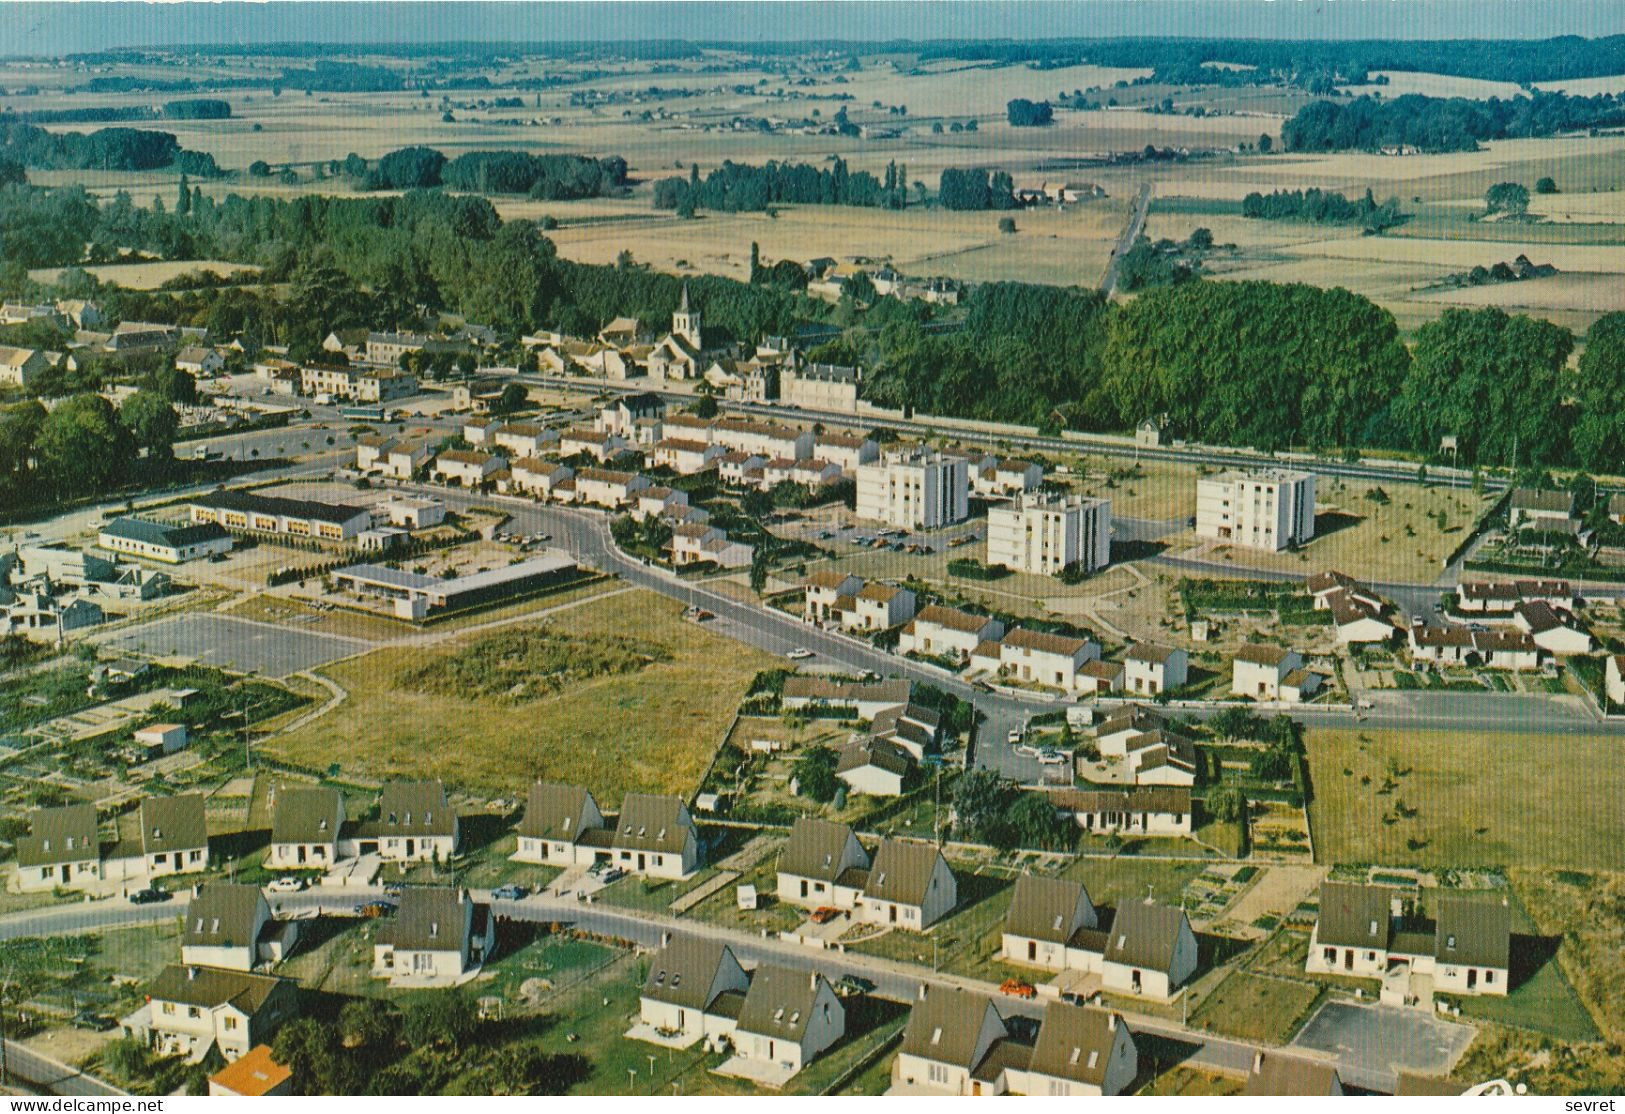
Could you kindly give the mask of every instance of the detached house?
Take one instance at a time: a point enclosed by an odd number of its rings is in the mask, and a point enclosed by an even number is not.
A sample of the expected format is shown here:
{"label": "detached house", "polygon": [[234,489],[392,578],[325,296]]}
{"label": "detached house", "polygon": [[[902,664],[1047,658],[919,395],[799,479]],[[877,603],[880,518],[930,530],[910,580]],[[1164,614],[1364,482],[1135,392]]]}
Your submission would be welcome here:
{"label": "detached house", "polygon": [[230,1063],[258,1044],[267,1044],[281,1024],[299,1015],[298,986],[293,980],[224,969],[189,965],[170,965],[147,987],[147,1004],[123,1022],[126,1029],[161,1055],[182,1055],[191,1063],[201,1062],[213,1047]]}
{"label": "detached house", "polygon": [[1197,942],[1184,911],[1179,908],[1146,901],[1125,903],[1117,910],[1108,934],[1103,960],[1102,984],[1108,990],[1166,1000],[1196,972],[1198,961]]}
{"label": "detached house", "polygon": [[1190,835],[1193,827],[1193,804],[1189,787],[1151,784],[1128,787],[1100,787],[1092,789],[1065,789],[1051,792],[1050,799],[1058,811],[1070,814],[1080,829],[1096,834],[1114,832],[1155,835]]}
{"label": "detached house", "polygon": [[885,630],[906,622],[915,616],[916,596],[911,590],[831,570],[823,570],[810,574],[805,583],[804,618],[811,622],[835,624],[844,629],[874,631]]}
{"label": "detached house", "polygon": [[210,861],[204,797],[194,793],[165,798],[149,797],[142,800],[138,813],[139,834],[136,839],[122,841],[110,851],[104,872],[110,880],[125,878],[149,878],[206,870]]}
{"label": "detached house", "polygon": [[477,488],[494,474],[506,466],[506,460],[501,456],[489,453],[455,450],[446,450],[437,456],[434,463],[434,474],[449,484],[456,483],[469,488]]}
{"label": "detached house", "polygon": [[665,437],[655,443],[649,455],[653,466],[668,468],[679,475],[692,475],[711,468],[724,451],[722,447],[704,442],[671,437]]}
{"label": "detached house", "polygon": [[752,972],[732,1038],[737,1060],[767,1066],[766,1073],[738,1064],[725,1063],[721,1070],[726,1074],[745,1074],[753,1078],[766,1074],[773,1084],[790,1078],[845,1034],[845,1008],[827,980],[817,973],[763,963]]}
{"label": "detached house", "polygon": [[488,904],[474,902],[467,891],[452,887],[412,886],[402,892],[400,908],[394,919],[379,929],[374,942],[373,976],[388,978],[392,985],[454,985],[483,964],[494,945],[494,921]]}
{"label": "detached house", "polygon": [[575,476],[575,501],[608,509],[619,509],[629,504],[638,493],[653,486],[652,482],[642,474],[592,468],[583,468]]}
{"label": "detached house", "polygon": [[975,615],[952,608],[932,605],[920,610],[915,618],[904,627],[899,639],[898,650],[904,654],[913,653],[954,659],[964,663],[983,642],[995,642],[1003,637],[1005,630],[1003,622],[988,616]]}
{"label": "detached house", "polygon": [[[992,1000],[983,995],[945,987],[932,987],[914,1004],[892,1072],[893,1091],[920,1094],[955,1095],[1001,1094],[1008,1090],[1003,1068],[997,1066],[997,1053],[1009,1040],[1010,1033]],[[997,1068],[992,1071],[978,1071],[986,1067]]]}
{"label": "detached house", "polygon": [[1137,1076],[1137,1050],[1124,1021],[1117,1013],[1061,1002],[1046,1007],[1022,1092],[1030,1096],[1113,1096],[1122,1094]]}
{"label": "detached house", "polygon": [[1385,642],[1394,635],[1396,628],[1382,616],[1380,606],[1373,606],[1367,597],[1345,589],[1339,589],[1325,595],[1325,608],[1331,610],[1337,643],[1344,645]]}
{"label": "detached house", "polygon": [[[792,827],[789,840],[780,858],[777,871],[777,896],[782,902],[812,908],[823,907],[852,908],[861,892],[870,863],[870,857],[847,825],[809,817],[799,817]],[[843,901],[836,896],[837,889],[846,890]]]}
{"label": "detached house", "polygon": [[1262,701],[1280,700],[1283,685],[1292,673],[1302,669],[1303,659],[1296,651],[1255,643],[1249,643],[1238,649],[1233,660],[1232,694]]}
{"label": "detached house", "polygon": [[894,797],[902,795],[915,762],[907,750],[883,738],[855,738],[841,749],[835,770],[836,777],[845,784],[851,792],[865,795]]}
{"label": "detached house", "polygon": [[676,1047],[686,1047],[703,1039],[714,1044],[734,1033],[751,982],[731,950],[721,942],[685,937],[675,939],[649,960],[649,970],[640,997],[640,1023],[631,1035],[642,1035]]}
{"label": "detached house", "polygon": [[381,791],[378,817],[359,824],[355,836],[361,854],[376,852],[382,861],[449,861],[459,848],[460,828],[458,817],[448,803],[443,783],[436,781],[401,782],[386,782]]}
{"label": "detached house", "polygon": [[697,829],[684,803],[677,797],[630,793],[626,795],[616,822],[612,843],[615,864],[625,870],[654,877],[680,879],[693,873],[700,864],[700,847]]}
{"label": "detached house", "polygon": [[30,816],[30,834],[18,838],[16,844],[18,889],[23,892],[35,892],[57,888],[80,889],[95,887],[101,876],[99,830],[95,806],[89,802],[34,810]]}
{"label": "detached house", "polygon": [[584,429],[568,429],[561,434],[558,449],[560,455],[567,458],[585,454],[601,464],[628,447],[628,442],[619,435]]}
{"label": "detached house", "polygon": [[339,843],[345,816],[343,796],[338,789],[315,786],[295,786],[283,784],[276,789],[269,851],[265,861],[266,868],[273,870],[329,870],[339,861]]}
{"label": "detached house", "polygon": [[859,921],[922,931],[952,910],[957,903],[957,882],[940,851],[931,844],[887,839],[876,853],[855,912]]}
{"label": "detached house", "polygon": [[1182,688],[1188,680],[1188,655],[1184,650],[1147,643],[1135,643],[1124,657],[1124,688],[1129,693],[1153,696]]}
{"label": "detached house", "polygon": [[524,816],[517,828],[518,847],[513,857],[516,861],[559,866],[591,865],[595,858],[609,858],[610,834],[593,795],[582,787],[536,781],[531,785]]}
{"label": "detached house", "polygon": [[1017,878],[1001,937],[1001,958],[1008,962],[1054,970],[1085,969],[1090,965],[1084,953],[1101,953],[1104,941],[1098,930],[1098,915],[1083,883],[1025,874]]}
{"label": "detached house", "polygon": [[1519,602],[1514,614],[1514,622],[1518,629],[1526,634],[1537,647],[1558,656],[1589,653],[1592,648],[1592,637],[1573,617],[1571,612],[1555,608],[1545,601]]}
{"label": "detached house", "polygon": [[513,490],[542,499],[551,499],[564,481],[574,479],[574,470],[565,465],[527,456],[511,464],[509,484]]}
{"label": "detached house", "polygon": [[797,674],[785,678],[782,693],[782,706],[790,710],[809,706],[848,709],[852,718],[874,720],[885,712],[904,708],[908,704],[912,690],[911,683],[901,678],[866,682],[837,682],[821,677]]}
{"label": "detached house", "polygon": [[1084,688],[1083,665],[1100,657],[1100,646],[1089,640],[1015,627],[996,644],[997,671],[1002,675],[1027,683],[1060,690],[1066,694],[1075,694]]}
{"label": "detached house", "polygon": [[181,955],[185,964],[240,971],[251,971],[262,962],[281,960],[291,950],[297,935],[296,922],[278,922],[273,920],[264,892],[256,885],[213,881],[198,888],[187,907],[183,919]]}
{"label": "detached house", "polygon": [[1505,897],[1459,891],[1436,891],[1434,920],[1405,916],[1397,891],[1383,887],[1327,881],[1322,885],[1317,923],[1311,935],[1305,969],[1310,974],[1340,974],[1383,978],[1382,1000],[1403,1000],[1411,973],[1432,976],[1435,993],[1506,996],[1510,988],[1510,909]]}

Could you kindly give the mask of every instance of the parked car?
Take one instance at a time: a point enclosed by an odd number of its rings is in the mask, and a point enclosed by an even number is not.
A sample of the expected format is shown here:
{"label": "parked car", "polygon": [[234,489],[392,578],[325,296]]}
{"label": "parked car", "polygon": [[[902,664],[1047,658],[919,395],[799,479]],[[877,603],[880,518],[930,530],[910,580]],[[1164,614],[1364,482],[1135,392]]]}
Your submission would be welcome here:
{"label": "parked car", "polygon": [[836,919],[840,914],[840,910],[834,907],[825,907],[815,909],[810,918],[812,923],[821,925]]}
{"label": "parked car", "polygon": [[395,901],[386,899],[360,903],[355,906],[354,911],[357,916],[373,919],[391,914],[396,911],[397,905]]}
{"label": "parked car", "polygon": [[141,905],[166,901],[171,897],[169,892],[152,887],[148,887],[134,892],[130,896],[130,901],[134,904]]}
{"label": "parked car", "polygon": [[786,657],[791,660],[803,660],[811,658],[815,656],[814,652],[805,648],[798,647],[786,653]]}
{"label": "parked car", "polygon": [[601,874],[601,880],[606,884],[612,883],[626,876],[626,871],[618,867],[610,866]]}
{"label": "parked car", "polygon": [[107,1031],[116,1027],[117,1023],[114,1018],[88,1010],[83,1010],[73,1016],[70,1023],[77,1028],[100,1032]]}
{"label": "parked car", "polygon": [[295,893],[306,889],[306,883],[303,878],[291,876],[284,876],[274,880],[266,887],[269,892],[276,893]]}
{"label": "parked car", "polygon": [[1025,737],[1023,729],[1017,728],[1009,731],[1007,740],[1012,746],[1021,743]]}
{"label": "parked car", "polygon": [[491,897],[496,900],[515,901],[523,899],[529,892],[527,888],[515,883],[510,883],[491,890]]}
{"label": "parked car", "polygon": [[1005,979],[1000,988],[1000,992],[1005,995],[1025,999],[1031,999],[1036,997],[1036,988],[1031,984],[1015,978]]}
{"label": "parked car", "polygon": [[1069,760],[1063,752],[1051,749],[1046,749],[1038,753],[1038,760],[1041,765],[1063,765]]}

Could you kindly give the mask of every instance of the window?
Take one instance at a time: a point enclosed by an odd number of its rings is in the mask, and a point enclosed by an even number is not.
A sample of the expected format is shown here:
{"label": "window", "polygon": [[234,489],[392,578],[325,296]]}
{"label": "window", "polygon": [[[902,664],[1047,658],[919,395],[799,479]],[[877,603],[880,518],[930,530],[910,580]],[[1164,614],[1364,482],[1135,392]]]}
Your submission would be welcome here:
{"label": "window", "polygon": [[930,1063],[928,1070],[928,1077],[931,1082],[945,1084],[948,1082],[948,1071],[947,1066],[935,1063]]}
{"label": "window", "polygon": [[201,1009],[197,1006],[189,1006],[187,1016],[192,1019],[196,1019],[201,1017]]}
{"label": "window", "polygon": [[229,1015],[223,1019],[223,1027],[225,1031],[232,1032],[238,1029],[239,1025],[239,1018]]}
{"label": "window", "polygon": [[162,1013],[169,1015],[174,1015],[176,1012],[176,1008],[174,1002],[164,1002],[162,1005]]}

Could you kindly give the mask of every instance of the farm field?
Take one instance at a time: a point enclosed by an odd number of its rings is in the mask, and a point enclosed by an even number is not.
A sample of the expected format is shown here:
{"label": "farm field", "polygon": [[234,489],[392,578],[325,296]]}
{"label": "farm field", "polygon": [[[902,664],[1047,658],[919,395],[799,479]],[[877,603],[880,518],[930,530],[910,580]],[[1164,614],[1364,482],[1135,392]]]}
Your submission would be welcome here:
{"label": "farm field", "polygon": [[[1491,866],[1618,871],[1625,866],[1625,816],[1615,806],[1625,786],[1613,739],[1584,736],[1549,736],[1533,723],[1524,731],[1487,736],[1469,732],[1308,729],[1306,739],[1313,793],[1309,808],[1317,860],[1325,862],[1376,862],[1427,867]],[[1394,783],[1390,793],[1381,792],[1386,778]]]}
{"label": "farm field", "polygon": [[[129,264],[113,264],[84,267],[85,271],[100,280],[136,290],[154,289],[166,282],[182,275],[201,272],[227,277],[247,272],[256,272],[257,268],[244,264],[213,260],[207,261],[165,261]],[[31,280],[43,283],[54,282],[62,269],[45,268],[29,272]]]}
{"label": "farm field", "polygon": [[469,790],[511,792],[536,777],[585,784],[604,802],[616,801],[626,791],[686,793],[696,786],[754,673],[775,663],[770,656],[681,622],[679,605],[642,591],[615,595],[574,608],[560,624],[563,629],[630,638],[669,650],[672,658],[633,673],[595,677],[570,686],[558,695],[518,704],[495,698],[476,700],[406,690],[400,683],[404,671],[433,660],[454,657],[466,641],[455,640],[429,650],[389,647],[332,667],[327,674],[350,695],[337,709],[291,734],[264,743],[266,752],[291,761],[323,767],[336,760],[345,771],[375,776],[437,777]]}

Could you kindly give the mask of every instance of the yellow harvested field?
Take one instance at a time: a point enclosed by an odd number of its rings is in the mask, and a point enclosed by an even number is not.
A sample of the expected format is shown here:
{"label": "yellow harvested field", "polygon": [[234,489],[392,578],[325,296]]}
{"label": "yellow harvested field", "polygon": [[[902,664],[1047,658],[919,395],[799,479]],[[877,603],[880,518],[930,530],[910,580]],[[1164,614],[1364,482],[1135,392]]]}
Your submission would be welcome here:
{"label": "yellow harvested field", "polygon": [[[229,276],[245,272],[255,272],[259,269],[251,265],[220,261],[187,261],[183,262],[158,262],[89,266],[84,268],[88,273],[105,282],[111,282],[130,289],[142,290],[153,289],[178,276],[196,272],[207,272],[222,276]],[[31,280],[46,283],[54,282],[61,269],[47,268],[28,272]]]}
{"label": "yellow harvested field", "polygon": [[1575,96],[1594,96],[1600,94],[1614,94],[1625,92],[1625,74],[1584,78],[1571,78],[1535,83],[1535,87],[1544,91],[1563,91]]}
{"label": "yellow harvested field", "polygon": [[1616,273],[1604,274],[1575,272],[1519,282],[1494,284],[1418,294],[1417,300],[1470,307],[1491,306],[1543,315],[1546,310],[1601,313],[1625,309],[1625,278]]}
{"label": "yellow harvested field", "polygon": [[1556,222],[1604,223],[1625,223],[1625,190],[1598,190],[1544,195],[1531,194],[1529,212]]}
{"label": "yellow harvested field", "polygon": [[[1531,250],[1529,245],[1512,238],[1514,226],[1503,226],[1510,235],[1506,240],[1463,241],[1361,236],[1313,241],[1282,249],[1288,255],[1397,264],[1405,263],[1460,268],[1512,259]],[[1554,244],[1539,244],[1537,262],[1548,262],[1565,272],[1607,272],[1625,274],[1625,245]]]}
{"label": "yellow harvested field", "polygon": [[295,732],[263,743],[266,753],[321,769],[336,761],[343,771],[382,777],[438,777],[454,786],[480,792],[514,793],[536,777],[586,784],[603,801],[615,801],[627,790],[689,794],[698,784],[755,672],[778,663],[771,656],[680,620],[680,606],[651,593],[635,591],[582,603],[551,620],[563,629],[593,634],[626,636],[670,650],[674,658],[630,674],[606,676],[579,683],[554,697],[518,704],[421,694],[396,684],[399,675],[430,657],[456,655],[465,638],[430,649],[382,649],[323,671],[350,694],[344,704]]}
{"label": "yellow harvested field", "polygon": [[583,262],[610,263],[628,247],[639,262],[674,271],[682,260],[688,268],[740,277],[748,275],[750,243],[759,243],[763,259],[867,256],[885,258],[909,272],[981,279],[1011,278],[1091,285],[1099,281],[1112,245],[1126,219],[1126,202],[1110,198],[1064,211],[1040,210],[1015,214],[1019,232],[1014,236],[998,232],[999,213],[952,213],[914,209],[901,212],[834,206],[785,207],[773,218],[764,213],[704,214],[700,219],[685,221],[644,208],[636,223],[608,222],[562,227],[549,233],[562,256]]}
{"label": "yellow harvested field", "polygon": [[[1248,161],[1246,172],[1261,179],[1281,178],[1300,179],[1303,183],[1337,187],[1340,183],[1361,182],[1380,190],[1383,182],[1395,183],[1475,173],[1513,171],[1526,177],[1530,184],[1557,160],[1574,157],[1617,157],[1625,152],[1625,135],[1504,140],[1486,143],[1481,151],[1395,156],[1373,155],[1361,152],[1305,155],[1289,154]],[[1482,196],[1482,188],[1465,192]]]}
{"label": "yellow harvested field", "polygon": [[1517,83],[1413,71],[1372,71],[1369,76],[1374,79],[1379,76],[1387,77],[1387,84],[1377,84],[1374,80],[1369,84],[1341,86],[1340,91],[1352,96],[1376,94],[1389,98],[1410,94],[1419,94],[1432,97],[1457,97],[1482,100],[1494,97],[1504,100],[1526,95]]}
{"label": "yellow harvested field", "polygon": [[1041,70],[1020,65],[1000,66],[955,63],[932,68],[923,75],[900,74],[875,66],[846,76],[850,90],[861,104],[878,98],[887,104],[907,104],[910,117],[1004,115],[1007,101],[1021,96],[1033,100],[1055,99],[1057,92],[1111,86],[1120,80],[1129,81],[1150,74],[1151,70],[1083,65]]}

